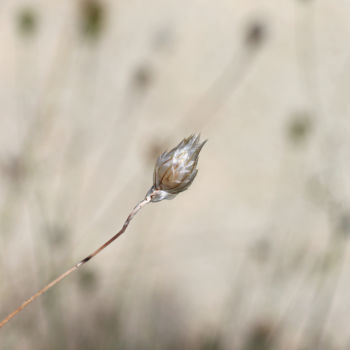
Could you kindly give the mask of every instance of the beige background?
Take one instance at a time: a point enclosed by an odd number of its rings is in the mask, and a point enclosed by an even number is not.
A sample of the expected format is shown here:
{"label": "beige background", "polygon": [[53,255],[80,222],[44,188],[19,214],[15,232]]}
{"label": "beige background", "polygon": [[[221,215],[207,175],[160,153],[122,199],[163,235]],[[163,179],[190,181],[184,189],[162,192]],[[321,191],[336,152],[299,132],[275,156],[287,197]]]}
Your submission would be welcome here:
{"label": "beige background", "polygon": [[144,196],[152,183],[153,166],[157,155],[193,132],[199,132],[209,140],[201,154],[197,178],[190,189],[173,200],[147,206],[135,219],[124,236],[81,270],[32,305],[0,331],[1,349],[346,349],[350,349],[349,322],[350,300],[348,241],[350,230],[350,188],[348,179],[350,159],[349,87],[350,81],[350,2],[346,0],[175,1],[141,0],[92,2],[88,1],[39,1],[1,0],[0,5],[0,270],[1,319],[32,293],[108,239],[122,224],[131,208]]}

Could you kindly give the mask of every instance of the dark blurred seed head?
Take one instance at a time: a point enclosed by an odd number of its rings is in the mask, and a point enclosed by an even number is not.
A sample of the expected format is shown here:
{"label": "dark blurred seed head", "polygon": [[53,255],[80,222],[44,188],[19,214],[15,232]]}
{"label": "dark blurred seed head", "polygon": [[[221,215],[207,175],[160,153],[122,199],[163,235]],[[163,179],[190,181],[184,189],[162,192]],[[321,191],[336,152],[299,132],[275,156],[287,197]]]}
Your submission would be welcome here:
{"label": "dark blurred seed head", "polygon": [[97,39],[100,34],[101,34],[105,20],[105,10],[103,6],[100,1],[96,0],[81,0],[80,5],[80,26],[81,32],[83,36],[89,39]]}
{"label": "dark blurred seed head", "polygon": [[138,90],[142,91],[146,89],[151,85],[153,78],[153,71],[151,66],[145,63],[144,63],[135,69],[133,76],[133,86]]}
{"label": "dark blurred seed head", "polygon": [[245,44],[250,47],[256,47],[263,43],[263,42],[266,38],[266,27],[265,25],[262,21],[256,20],[248,24],[246,31],[244,41],[245,39]]}
{"label": "dark blurred seed head", "polygon": [[162,153],[157,160],[154,171],[154,180],[153,185],[147,194],[151,199],[152,202],[157,202],[166,199],[172,199],[179,193],[185,191],[192,183],[197,174],[198,170],[196,169],[200,152],[206,141],[200,142],[200,135],[191,135],[191,136],[183,140],[174,148],[171,151]]}
{"label": "dark blurred seed head", "polygon": [[97,282],[97,276],[95,272],[91,270],[85,269],[84,269],[80,275],[79,273],[79,286],[85,291],[91,290],[96,286]]}
{"label": "dark blurred seed head", "polygon": [[248,335],[245,343],[243,347],[244,350],[269,350],[276,349],[276,338],[278,334],[278,331],[274,329],[274,325],[268,320],[264,320],[262,321],[257,321],[252,327]]}
{"label": "dark blurred seed head", "polygon": [[69,228],[65,225],[60,223],[52,223],[45,226],[44,229],[46,231],[46,235],[48,238],[51,244],[56,247],[63,247],[70,232]]}
{"label": "dark blurred seed head", "polygon": [[308,113],[304,112],[299,112],[294,115],[289,123],[288,128],[288,134],[290,141],[291,141],[297,144],[302,142],[306,140],[307,136],[309,136],[310,133],[312,129],[312,122],[311,118]]}
{"label": "dark blurred seed head", "polygon": [[13,185],[18,186],[21,181],[25,179],[29,172],[28,165],[21,157],[16,156],[3,160],[0,164],[0,171],[4,177],[8,179],[10,183],[15,184]]}
{"label": "dark blurred seed head", "polygon": [[38,22],[36,13],[32,8],[26,7],[21,9],[20,9],[17,15],[17,25],[19,33],[23,36],[29,37],[30,36],[34,34],[35,34],[37,27],[37,22]]}
{"label": "dark blurred seed head", "polygon": [[336,232],[340,235],[344,237],[348,237],[350,233],[350,213],[346,212],[340,214],[338,219],[336,223]]}

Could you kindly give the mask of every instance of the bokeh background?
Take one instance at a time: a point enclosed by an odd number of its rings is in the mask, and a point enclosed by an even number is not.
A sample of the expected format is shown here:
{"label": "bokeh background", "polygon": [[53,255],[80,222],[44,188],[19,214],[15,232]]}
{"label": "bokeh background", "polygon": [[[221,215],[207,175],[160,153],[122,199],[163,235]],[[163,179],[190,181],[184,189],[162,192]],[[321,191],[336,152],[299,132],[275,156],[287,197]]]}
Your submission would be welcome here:
{"label": "bokeh background", "polygon": [[125,235],[81,269],[31,305],[0,331],[0,348],[6,350],[76,349],[177,350],[317,350],[350,349],[350,290],[348,242],[350,231],[350,124],[349,120],[350,58],[350,2],[346,0],[219,0],[74,0],[0,0],[0,309],[1,319],[42,286],[94,250],[119,229],[132,207],[142,199],[151,185],[155,157],[195,131],[208,140],[199,160],[199,173],[191,188],[173,200],[149,205],[138,214]]}

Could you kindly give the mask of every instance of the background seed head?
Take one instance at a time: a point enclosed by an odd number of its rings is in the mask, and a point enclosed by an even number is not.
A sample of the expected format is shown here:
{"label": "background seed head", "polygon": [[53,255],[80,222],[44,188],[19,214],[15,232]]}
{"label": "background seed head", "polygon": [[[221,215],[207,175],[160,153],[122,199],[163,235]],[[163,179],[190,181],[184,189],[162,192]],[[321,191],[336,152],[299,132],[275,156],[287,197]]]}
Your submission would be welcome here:
{"label": "background seed head", "polygon": [[184,139],[174,148],[168,152],[162,153],[158,158],[155,166],[153,186],[147,194],[147,196],[150,196],[152,202],[157,202],[166,199],[172,199],[179,193],[186,190],[191,184],[196,176],[198,171],[197,166],[199,154],[206,141],[200,142],[200,134],[196,135],[192,135]]}

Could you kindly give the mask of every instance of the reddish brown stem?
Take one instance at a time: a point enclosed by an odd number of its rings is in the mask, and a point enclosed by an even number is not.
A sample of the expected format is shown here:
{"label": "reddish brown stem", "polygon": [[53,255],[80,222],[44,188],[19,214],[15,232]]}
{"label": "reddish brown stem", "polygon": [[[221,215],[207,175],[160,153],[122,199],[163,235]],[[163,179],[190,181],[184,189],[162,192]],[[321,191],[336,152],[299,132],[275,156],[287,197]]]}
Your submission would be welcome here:
{"label": "reddish brown stem", "polygon": [[82,260],[41,289],[25,301],[15,310],[0,322],[0,328],[1,328],[20,312],[37,298],[66,277],[86,263],[99,253],[125,232],[126,229],[133,218],[142,207],[149,203],[151,199],[150,196],[148,196],[138,204],[131,212],[124,223],[120,231],[116,233],[116,234],[100,247],[92,253]]}

